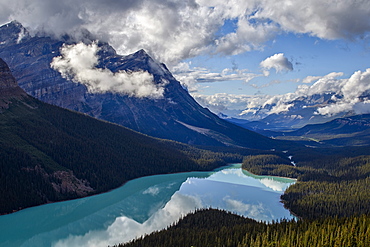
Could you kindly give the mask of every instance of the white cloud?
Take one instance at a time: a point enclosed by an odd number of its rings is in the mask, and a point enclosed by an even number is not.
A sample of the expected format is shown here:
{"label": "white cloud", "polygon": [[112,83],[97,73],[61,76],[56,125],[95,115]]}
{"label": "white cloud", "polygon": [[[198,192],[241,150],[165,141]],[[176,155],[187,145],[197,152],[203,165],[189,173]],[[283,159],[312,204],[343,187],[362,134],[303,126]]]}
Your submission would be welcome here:
{"label": "white cloud", "polygon": [[[253,108],[252,104],[255,103],[256,107],[258,105],[255,100],[255,96],[245,95],[239,95],[223,93],[220,93],[212,95],[204,95],[197,93],[193,93],[192,95],[200,105],[209,109],[213,112],[217,114],[221,112],[231,117],[238,117],[242,110],[248,107]],[[265,100],[260,100],[263,101]]]}
{"label": "white cloud", "polygon": [[[12,1],[0,0],[0,22],[4,23],[11,20],[18,20],[34,33],[41,31],[54,34],[58,36],[68,33],[77,35],[81,40],[81,30],[86,29],[99,39],[110,43],[120,54],[129,54],[143,48],[158,60],[165,63],[171,68],[184,59],[204,54],[219,55],[232,55],[263,48],[266,42],[285,32],[310,35],[324,39],[339,39],[356,40],[369,38],[370,24],[370,2],[366,0],[343,0],[331,1],[309,0],[305,1],[265,0],[218,0],[214,1],[198,0],[145,0],[109,1],[97,0],[66,1],[46,0],[16,0]],[[353,78],[351,80],[341,79],[335,73],[331,79],[329,75],[323,77],[313,76],[302,79],[303,83],[315,83],[311,86],[305,85],[301,86],[292,95],[283,95],[276,99],[274,111],[286,110],[290,100],[300,96],[323,92],[340,92],[344,98],[336,100],[336,104],[318,111],[322,114],[328,114],[344,109],[350,109],[359,112],[364,112],[367,105],[366,99],[360,99],[358,93],[367,89],[365,79]],[[195,85],[200,81],[237,80],[249,81],[259,75],[243,70],[225,71],[221,73],[215,73],[203,68],[192,68],[185,73],[179,72],[175,76],[192,91],[198,90]],[[80,78],[82,83],[86,82],[92,90],[110,90],[122,87],[117,77],[111,81],[113,85],[92,83],[94,75],[95,82],[112,75],[90,67],[91,74]],[[144,92],[132,90],[127,93],[135,92],[135,95],[151,95],[151,97],[160,97],[163,87],[157,87],[150,83],[150,74],[126,74],[118,76],[145,82],[142,88]],[[260,63],[266,76],[272,68],[278,71],[292,71],[293,65],[280,52]],[[80,76],[78,72],[70,70],[68,63],[56,60],[55,66],[62,65],[66,76],[68,71]],[[219,31],[227,21],[235,24],[235,28],[226,32]],[[358,81],[356,89],[350,85]]]}
{"label": "white cloud", "polygon": [[183,62],[173,67],[172,71],[175,77],[179,80],[181,84],[188,88],[189,92],[194,92],[198,90],[198,83],[206,82],[229,81],[242,81],[246,83],[253,79],[257,77],[262,76],[261,74],[250,73],[247,69],[232,69],[226,68],[220,73],[211,72],[211,71],[205,68],[197,67],[191,67],[190,63]]}
{"label": "white cloud", "polygon": [[341,78],[345,75],[341,72],[333,72],[323,76],[307,77],[311,82],[316,81],[311,85],[303,84],[298,86],[295,92],[281,95],[241,95],[221,94],[209,95],[193,94],[193,96],[202,106],[207,107],[212,111],[216,113],[233,113],[235,118],[238,114],[247,119],[254,119],[262,118],[269,114],[285,112],[294,106],[293,100],[301,99],[315,95],[327,95],[331,96],[331,100],[326,106],[324,101],[314,100],[312,104],[318,106],[317,114],[326,115],[330,116],[343,112],[352,112],[356,114],[361,114],[370,113],[370,68],[363,72],[361,71],[354,72],[349,78]]}
{"label": "white cloud", "polygon": [[[309,97],[317,94],[321,95],[325,94],[332,95],[331,100],[328,105],[325,105],[318,107],[317,114],[332,116],[338,113],[345,112],[351,112],[358,114],[370,113],[370,109],[366,107],[370,104],[369,98],[370,86],[370,68],[363,72],[359,71],[355,72],[350,78],[338,79],[344,75],[342,72],[334,72],[321,77],[306,77],[310,80],[318,80],[310,86],[308,85],[299,85],[294,93],[289,93],[282,95],[277,95],[268,99],[259,106],[264,107],[269,105],[273,107],[269,110],[268,114],[286,112],[294,105],[291,101],[304,97]],[[247,110],[242,113],[248,113],[248,108]]]}
{"label": "white cloud", "polygon": [[94,43],[87,45],[81,42],[75,45],[64,45],[61,49],[61,56],[54,58],[51,64],[52,68],[60,72],[63,77],[71,80],[77,83],[81,83],[87,86],[88,90],[93,93],[97,93],[112,92],[126,94],[130,96],[140,97],[157,98],[163,97],[165,83],[159,84],[155,84],[152,75],[145,71],[139,71],[131,72],[121,71],[114,73],[108,69],[97,68],[98,58],[97,53],[99,49],[97,44]]}
{"label": "white cloud", "polygon": [[279,29],[275,23],[270,23],[262,22],[258,25],[250,23],[251,19],[247,19],[245,16],[240,16],[238,20],[238,26],[236,31],[228,34],[222,37],[216,41],[216,52],[223,54],[234,55],[242,53],[248,51],[262,49],[264,44],[267,40],[272,39],[279,31]]}
{"label": "white cloud", "polygon": [[262,0],[260,9],[255,15],[260,18],[267,18],[275,22],[279,23],[282,29],[298,33],[307,33],[325,39],[336,39],[341,38],[352,39],[363,35],[369,32],[370,26],[368,19],[370,12],[370,4],[367,0],[349,1],[345,0],[331,1],[310,0],[306,1],[286,1],[282,0],[274,1]]}
{"label": "white cloud", "polygon": [[[364,112],[365,108],[363,103],[359,105],[359,97],[367,87],[365,82],[359,83],[358,79],[337,79],[344,75],[340,72],[334,72],[323,76],[315,77],[316,82],[312,85],[302,84],[298,86],[295,92],[281,95],[241,95],[223,94],[205,95],[193,93],[193,97],[203,106],[208,108],[215,113],[229,113],[228,116],[241,117],[248,119],[257,119],[262,118],[270,114],[277,114],[289,111],[294,105],[293,101],[299,98],[309,97],[316,94],[330,94],[347,95],[340,99],[333,98],[334,101],[327,107],[323,106],[319,109],[318,113],[325,115],[330,115],[330,111],[334,114],[342,110],[355,110],[355,108]],[[268,86],[276,82],[272,82],[261,86],[255,86],[258,88]]]}
{"label": "white cloud", "polygon": [[294,104],[288,104],[284,102],[283,104],[278,104],[272,108],[269,112],[269,114],[278,114],[282,112],[285,112],[289,111],[290,108],[294,106]]}
{"label": "white cloud", "polygon": [[[235,94],[219,93],[212,95],[205,95],[198,93],[192,93],[192,95],[200,105],[207,108],[216,114],[222,113],[229,117],[250,119],[251,120],[257,120],[262,118],[266,116],[269,110],[261,110],[261,106],[267,101],[274,96],[268,95],[241,95]],[[258,115],[255,114],[258,110]]]}
{"label": "white cloud", "polygon": [[[225,1],[187,0],[183,1],[175,0],[133,0],[121,1],[85,0],[77,1],[67,0],[63,1],[49,0],[16,0],[12,1],[0,0],[0,22],[4,23],[10,20],[17,20],[33,31],[42,31],[59,35],[85,29],[89,31],[101,40],[108,41],[122,54],[132,53],[142,48],[146,50],[157,59],[169,65],[175,64],[183,59],[192,57],[203,53],[231,55],[257,49],[263,49],[265,42],[274,38],[278,33],[285,32],[303,33],[326,39],[357,39],[366,38],[370,30],[369,16],[370,12],[370,3],[366,0],[345,0],[329,1],[311,0],[303,1],[237,0]],[[222,34],[218,32],[226,21],[233,21],[237,24],[235,30]]]}
{"label": "white cloud", "polygon": [[302,80],[302,83],[304,83],[308,84],[318,80],[322,78],[321,76],[308,76]]}
{"label": "white cloud", "polygon": [[[334,115],[338,113],[343,112],[353,111],[358,114],[370,113],[370,108],[368,108],[370,101],[369,102],[370,82],[370,68],[363,72],[357,70],[350,78],[341,80],[339,85],[340,87],[338,93],[340,97],[332,99],[336,102],[329,105],[318,109],[318,113],[322,115]],[[364,96],[364,98],[361,97]]]}
{"label": "white cloud", "polygon": [[[334,72],[321,77],[311,86],[307,85],[299,85],[294,93],[289,93],[281,95],[276,95],[269,98],[263,102],[259,101],[260,107],[264,108],[268,106],[273,106],[268,110],[264,110],[265,114],[271,114],[275,113],[276,114],[287,111],[294,106],[293,101],[301,97],[309,97],[316,94],[327,94],[340,93],[341,87],[341,79],[336,79],[344,74],[340,72]],[[248,113],[248,107],[242,114]]]}
{"label": "white cloud", "polygon": [[280,53],[276,54],[267,58],[260,63],[261,68],[265,69],[264,70],[264,74],[267,76],[269,75],[268,70],[273,69],[277,70],[276,71],[276,72],[287,71],[291,71],[293,70],[293,66],[291,62],[285,57],[283,53]]}

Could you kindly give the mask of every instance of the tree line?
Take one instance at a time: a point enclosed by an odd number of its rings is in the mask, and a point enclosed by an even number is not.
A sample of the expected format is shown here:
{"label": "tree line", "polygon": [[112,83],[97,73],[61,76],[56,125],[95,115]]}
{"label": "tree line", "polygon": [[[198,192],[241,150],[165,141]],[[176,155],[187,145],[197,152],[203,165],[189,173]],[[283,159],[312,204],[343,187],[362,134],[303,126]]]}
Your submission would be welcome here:
{"label": "tree line", "polygon": [[267,223],[259,222],[223,211],[214,209],[206,209],[197,211],[188,215],[172,226],[164,230],[152,233],[148,235],[123,244],[116,245],[115,247],[145,247],[149,246],[154,247],[174,246],[183,247],[195,246],[208,247],[244,247],[248,246],[269,247],[273,246],[296,247],[307,247],[316,246],[318,247],[331,246],[365,247],[370,245],[370,217],[366,215],[337,218],[326,217],[313,220],[282,220],[278,222]]}
{"label": "tree line", "polygon": [[205,150],[179,143],[150,137],[117,125],[97,120],[82,114],[63,109],[43,103],[35,99],[29,97],[22,100],[14,100],[9,109],[0,114],[0,214],[10,213],[20,209],[45,203],[76,198],[83,196],[70,189],[64,191],[56,189],[63,183],[62,178],[56,174],[61,171],[66,171],[93,189],[85,192],[84,196],[107,191],[122,185],[129,180],[144,176],[198,170],[211,170],[231,162],[241,162],[243,157],[236,152],[217,152]]}

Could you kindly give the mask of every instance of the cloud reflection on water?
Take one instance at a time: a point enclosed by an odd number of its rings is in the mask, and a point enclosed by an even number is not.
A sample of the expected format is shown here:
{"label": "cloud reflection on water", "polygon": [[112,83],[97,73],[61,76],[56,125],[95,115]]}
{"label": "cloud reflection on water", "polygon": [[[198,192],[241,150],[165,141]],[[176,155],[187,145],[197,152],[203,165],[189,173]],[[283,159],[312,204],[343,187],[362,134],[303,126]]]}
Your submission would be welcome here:
{"label": "cloud reflection on water", "polygon": [[144,234],[147,234],[157,230],[163,229],[195,209],[203,207],[200,200],[193,196],[183,195],[177,191],[171,198],[171,199],[164,207],[153,214],[148,220],[141,224],[125,216],[119,217],[104,231],[91,231],[83,236],[71,236],[68,238],[57,242],[52,246],[59,247],[69,247],[73,246],[90,247],[106,246],[129,241]]}
{"label": "cloud reflection on water", "polygon": [[[117,217],[115,221],[105,230],[91,231],[82,236],[71,236],[56,243],[52,246],[58,247],[71,246],[106,246],[129,241],[144,234],[165,228],[182,217],[198,208],[212,207],[216,208],[223,209],[261,221],[269,221],[292,217],[279,201],[280,196],[285,189],[291,184],[276,180],[264,177],[260,179],[246,176],[239,167],[239,169],[226,169],[215,173],[205,179],[199,178],[188,178],[181,186],[179,190],[173,194],[170,200],[166,203],[164,207],[154,212],[145,222],[141,223],[125,216]],[[151,186],[141,193],[156,196],[161,192],[158,186]]]}

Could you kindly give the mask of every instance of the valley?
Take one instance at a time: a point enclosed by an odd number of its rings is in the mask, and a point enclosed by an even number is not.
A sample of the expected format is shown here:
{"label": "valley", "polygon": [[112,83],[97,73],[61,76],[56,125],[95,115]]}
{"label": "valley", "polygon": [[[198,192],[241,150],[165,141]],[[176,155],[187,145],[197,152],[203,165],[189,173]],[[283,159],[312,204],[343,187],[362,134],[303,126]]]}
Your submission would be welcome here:
{"label": "valley", "polygon": [[262,177],[243,174],[239,164],[212,171],[179,173],[175,174],[149,176],[129,181],[124,186],[103,194],[80,199],[56,203],[30,208],[13,214],[0,217],[0,231],[3,233],[0,238],[0,245],[23,246],[36,245],[41,247],[46,246],[90,246],[90,242],[97,246],[106,246],[131,241],[137,236],[160,230],[174,223],[183,216],[197,209],[212,207],[232,211],[257,220],[272,221],[283,217],[288,219],[292,217],[279,201],[279,197],[288,186],[295,182],[291,179],[283,179],[266,176]]}
{"label": "valley", "polygon": [[[244,246],[345,246],[369,246],[370,193],[368,189],[370,174],[370,115],[344,111],[327,117],[317,115],[317,109],[342,98],[331,94],[302,96],[289,102],[292,106],[285,114],[271,114],[258,121],[230,118],[222,119],[196,102],[183,84],[174,77],[166,65],[155,60],[143,49],[128,55],[120,55],[106,42],[98,41],[86,30],[82,41],[77,42],[69,35],[57,38],[42,33],[32,34],[19,22],[13,21],[0,27],[0,210],[1,246],[108,246],[174,246]],[[272,104],[261,107],[260,112],[278,106]],[[76,61],[75,51],[85,58]],[[367,97],[364,93],[362,100],[366,103]]]}

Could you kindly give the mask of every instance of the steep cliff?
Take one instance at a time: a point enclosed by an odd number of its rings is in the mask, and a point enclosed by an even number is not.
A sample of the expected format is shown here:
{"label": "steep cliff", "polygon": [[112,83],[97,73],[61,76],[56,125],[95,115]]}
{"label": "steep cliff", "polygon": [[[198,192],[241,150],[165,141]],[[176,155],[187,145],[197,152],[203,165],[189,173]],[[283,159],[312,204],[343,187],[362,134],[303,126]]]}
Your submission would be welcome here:
{"label": "steep cliff", "polygon": [[[199,105],[170,73],[164,64],[159,63],[153,59],[143,50],[127,56],[119,56],[112,47],[105,43],[98,42],[99,50],[98,54],[99,60],[97,67],[109,70],[113,73],[121,71],[146,71],[152,75],[156,84],[165,82],[163,97],[154,99],[145,97],[140,98],[120,93],[110,92],[90,92],[85,85],[63,78],[60,73],[51,68],[50,64],[55,56],[59,56],[61,47],[65,43],[70,44],[74,43],[67,36],[62,40],[57,40],[49,37],[41,36],[31,37],[23,27],[16,21],[0,27],[0,55],[9,65],[20,86],[29,94],[45,102],[70,109],[85,113],[91,116],[121,125],[151,136],[174,140],[190,144],[224,146],[239,146],[263,149],[279,148],[282,144],[245,129],[241,128],[219,118],[208,110]],[[93,42],[86,38],[85,43]]]}
{"label": "steep cliff", "polygon": [[0,110],[6,108],[4,109],[8,108],[9,104],[11,103],[12,99],[18,99],[24,97],[26,97],[26,92],[18,86],[18,85],[15,79],[11,73],[9,68],[5,62],[0,58]]}

